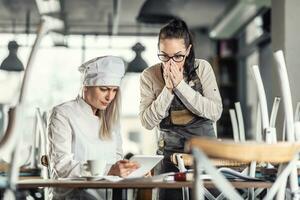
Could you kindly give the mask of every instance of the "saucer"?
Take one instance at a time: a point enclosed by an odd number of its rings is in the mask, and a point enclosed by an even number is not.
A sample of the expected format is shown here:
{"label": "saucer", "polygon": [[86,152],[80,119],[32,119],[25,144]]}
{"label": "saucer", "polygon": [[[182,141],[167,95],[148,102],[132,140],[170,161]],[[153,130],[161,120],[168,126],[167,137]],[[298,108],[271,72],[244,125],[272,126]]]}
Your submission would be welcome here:
{"label": "saucer", "polygon": [[81,178],[85,178],[87,180],[104,180],[104,176],[81,176]]}

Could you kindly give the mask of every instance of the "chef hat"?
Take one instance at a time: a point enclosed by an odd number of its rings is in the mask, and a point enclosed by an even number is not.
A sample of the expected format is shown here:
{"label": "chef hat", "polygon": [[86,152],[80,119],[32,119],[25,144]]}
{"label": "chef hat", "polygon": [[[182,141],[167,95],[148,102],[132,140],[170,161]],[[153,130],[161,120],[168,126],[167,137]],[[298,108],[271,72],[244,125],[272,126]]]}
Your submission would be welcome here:
{"label": "chef hat", "polygon": [[120,86],[121,79],[123,78],[125,72],[125,68],[123,60],[121,58],[114,56],[105,56],[103,57],[98,57],[86,62],[79,67],[79,71],[84,74],[83,75],[83,85],[86,86]]}

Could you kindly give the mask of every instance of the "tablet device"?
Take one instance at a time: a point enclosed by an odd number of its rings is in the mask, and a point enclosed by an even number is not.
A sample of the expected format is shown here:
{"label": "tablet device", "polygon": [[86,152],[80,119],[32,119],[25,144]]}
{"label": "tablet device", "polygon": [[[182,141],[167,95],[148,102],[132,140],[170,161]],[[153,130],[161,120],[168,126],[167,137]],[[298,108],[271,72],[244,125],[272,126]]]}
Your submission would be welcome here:
{"label": "tablet device", "polygon": [[138,163],[140,166],[138,169],[134,171],[125,178],[135,178],[142,177],[146,174],[153,168],[162,160],[164,156],[162,155],[135,155],[130,158],[130,161],[134,161]]}

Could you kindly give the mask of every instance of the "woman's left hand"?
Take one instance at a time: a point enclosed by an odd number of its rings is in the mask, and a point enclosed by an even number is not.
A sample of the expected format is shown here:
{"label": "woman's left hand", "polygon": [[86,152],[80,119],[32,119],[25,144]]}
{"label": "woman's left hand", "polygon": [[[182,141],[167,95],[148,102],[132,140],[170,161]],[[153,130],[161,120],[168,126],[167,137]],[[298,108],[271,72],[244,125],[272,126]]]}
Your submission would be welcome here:
{"label": "woman's left hand", "polygon": [[170,72],[171,78],[174,88],[178,86],[177,85],[183,80],[183,68],[179,68],[174,62],[170,67]]}
{"label": "woman's left hand", "polygon": [[126,160],[120,160],[113,165],[112,166],[108,174],[109,175],[114,175],[122,177],[126,177],[131,173],[138,168],[139,168],[139,164],[135,162],[133,162]]}

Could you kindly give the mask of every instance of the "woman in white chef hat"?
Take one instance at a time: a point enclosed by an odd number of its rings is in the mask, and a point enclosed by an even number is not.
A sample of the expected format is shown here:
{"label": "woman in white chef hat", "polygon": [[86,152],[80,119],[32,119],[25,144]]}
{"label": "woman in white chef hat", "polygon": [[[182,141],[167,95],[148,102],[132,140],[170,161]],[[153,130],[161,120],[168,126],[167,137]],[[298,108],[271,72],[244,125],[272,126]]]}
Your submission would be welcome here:
{"label": "woman in white chef hat", "polygon": [[[49,148],[49,157],[51,177],[55,179],[59,178],[78,177],[84,175],[84,165],[87,160],[94,160],[105,159],[106,163],[106,175],[114,175],[122,177],[126,177],[133,171],[138,168],[138,164],[127,160],[122,160],[122,144],[120,132],[119,112],[120,108],[120,84],[125,72],[125,67],[121,58],[113,56],[97,57],[89,61],[80,66],[79,70],[83,75],[82,92],[77,98],[54,107],[51,114],[48,126]],[[64,190],[58,191],[53,194],[65,192],[64,196],[72,195],[76,196],[76,199],[87,198],[87,196],[79,197],[88,191],[87,190],[74,192]],[[65,199],[60,195],[60,199]]]}

